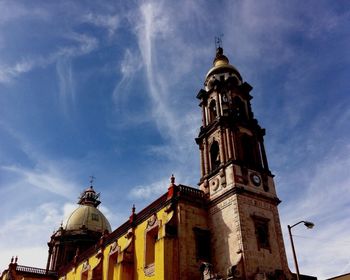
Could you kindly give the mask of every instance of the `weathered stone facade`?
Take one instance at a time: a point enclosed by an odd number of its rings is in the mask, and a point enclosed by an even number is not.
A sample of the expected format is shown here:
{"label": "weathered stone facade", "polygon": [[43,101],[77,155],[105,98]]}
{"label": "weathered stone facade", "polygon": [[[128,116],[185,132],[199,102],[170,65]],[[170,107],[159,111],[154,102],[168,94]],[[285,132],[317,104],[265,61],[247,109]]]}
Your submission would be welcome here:
{"label": "weathered stone facade", "polygon": [[252,88],[248,83],[244,82],[238,70],[230,64],[222,49],[218,48],[213,64],[206,77],[205,86],[197,95],[202,109],[202,126],[197,141],[201,154],[201,171],[202,177],[199,183],[200,188],[206,194],[208,201],[208,222],[211,234],[212,268],[219,275],[226,275],[230,267],[235,267],[235,277],[250,279],[264,275],[283,275],[287,278],[291,277],[287,263],[277,206],[280,202],[277,196],[272,174],[269,169],[263,141],[265,130],[260,127],[252,112],[250,101],[252,97],[249,93]]}

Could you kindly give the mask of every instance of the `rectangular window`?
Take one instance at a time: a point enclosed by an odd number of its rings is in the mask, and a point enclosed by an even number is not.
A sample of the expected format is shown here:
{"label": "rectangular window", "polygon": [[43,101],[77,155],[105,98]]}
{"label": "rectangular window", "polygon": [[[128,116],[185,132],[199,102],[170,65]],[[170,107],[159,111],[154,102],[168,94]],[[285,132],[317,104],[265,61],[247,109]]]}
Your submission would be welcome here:
{"label": "rectangular window", "polygon": [[148,265],[154,264],[155,260],[155,244],[157,240],[158,234],[158,227],[155,227],[146,232],[146,243],[145,262],[145,266],[150,266]]}
{"label": "rectangular window", "polygon": [[196,249],[196,259],[199,260],[209,262],[210,260],[210,234],[209,230],[206,230],[195,227],[193,230],[194,230]]}
{"label": "rectangular window", "polygon": [[261,217],[254,216],[252,217],[254,222],[256,239],[257,239],[258,250],[260,250],[260,248],[262,248],[270,250],[269,233],[269,227],[268,222],[269,224],[269,219]]}

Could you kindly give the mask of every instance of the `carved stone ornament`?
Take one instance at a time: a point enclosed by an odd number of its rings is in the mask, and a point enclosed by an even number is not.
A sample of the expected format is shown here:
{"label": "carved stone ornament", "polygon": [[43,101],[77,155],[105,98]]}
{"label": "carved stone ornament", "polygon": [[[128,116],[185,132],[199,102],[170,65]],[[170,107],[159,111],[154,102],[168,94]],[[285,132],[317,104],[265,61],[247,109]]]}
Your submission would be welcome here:
{"label": "carved stone ornament", "polygon": [[96,254],[96,258],[100,258],[99,259],[103,257],[103,253],[102,249],[99,249],[97,253]]}
{"label": "carved stone ornament", "polygon": [[130,228],[125,236],[126,239],[130,240],[133,236],[133,230],[131,229]]}
{"label": "carved stone ornament", "polygon": [[157,221],[157,217],[156,214],[154,214],[148,219],[147,224],[147,228],[152,227],[154,226]]}
{"label": "carved stone ornament", "polygon": [[113,241],[111,248],[110,246],[110,250],[109,255],[113,255],[119,252],[120,251],[120,247],[117,242],[116,240],[114,243]]}
{"label": "carved stone ornament", "polygon": [[215,274],[213,269],[213,265],[207,262],[202,262],[200,266],[200,270],[202,273],[202,278],[203,280],[207,280],[216,279],[216,274]]}
{"label": "carved stone ornament", "polygon": [[83,262],[82,268],[82,272],[84,272],[90,269],[90,266],[88,260],[87,260]]}

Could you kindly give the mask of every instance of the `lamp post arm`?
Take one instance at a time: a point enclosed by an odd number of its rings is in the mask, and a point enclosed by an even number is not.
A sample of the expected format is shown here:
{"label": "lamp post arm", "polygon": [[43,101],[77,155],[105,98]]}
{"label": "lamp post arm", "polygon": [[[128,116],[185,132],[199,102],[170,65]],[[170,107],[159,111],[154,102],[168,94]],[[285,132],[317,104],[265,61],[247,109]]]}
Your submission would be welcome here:
{"label": "lamp post arm", "polygon": [[288,225],[288,229],[289,227],[290,229],[301,223],[305,223],[305,221],[300,221],[295,224],[291,226]]}

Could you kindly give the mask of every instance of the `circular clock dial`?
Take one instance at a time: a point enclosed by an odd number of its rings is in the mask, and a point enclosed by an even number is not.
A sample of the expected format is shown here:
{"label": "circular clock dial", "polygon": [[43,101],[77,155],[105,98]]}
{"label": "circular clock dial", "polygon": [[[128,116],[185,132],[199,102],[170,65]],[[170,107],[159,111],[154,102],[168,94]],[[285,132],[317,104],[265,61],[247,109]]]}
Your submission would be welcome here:
{"label": "circular clock dial", "polygon": [[251,179],[254,185],[259,186],[261,184],[261,180],[260,176],[256,174],[252,174],[251,177]]}

